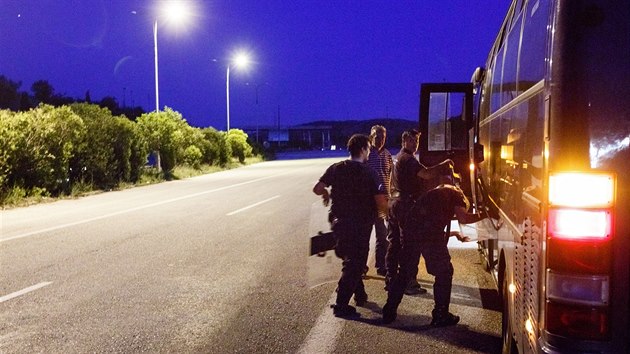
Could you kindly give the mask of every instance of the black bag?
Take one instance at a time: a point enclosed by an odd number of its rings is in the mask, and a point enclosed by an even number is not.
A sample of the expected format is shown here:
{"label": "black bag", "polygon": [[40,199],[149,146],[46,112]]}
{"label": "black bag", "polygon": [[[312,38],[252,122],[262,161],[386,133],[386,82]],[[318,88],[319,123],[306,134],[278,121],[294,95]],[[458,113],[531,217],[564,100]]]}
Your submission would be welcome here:
{"label": "black bag", "polygon": [[317,236],[312,236],[310,242],[310,255],[317,255],[321,257],[324,257],[327,251],[335,249],[337,241],[332,231],[326,232],[325,233],[320,231]]}

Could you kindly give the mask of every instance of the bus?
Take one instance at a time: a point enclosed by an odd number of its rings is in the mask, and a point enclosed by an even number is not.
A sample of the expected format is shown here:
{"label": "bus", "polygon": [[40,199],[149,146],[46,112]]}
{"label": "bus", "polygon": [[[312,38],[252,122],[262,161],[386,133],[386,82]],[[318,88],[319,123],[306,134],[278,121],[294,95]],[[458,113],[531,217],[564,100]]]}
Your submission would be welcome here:
{"label": "bus", "polygon": [[470,83],[422,83],[420,93],[421,160],[428,165],[450,157],[455,163],[455,169],[463,176],[461,184],[477,211],[489,216],[473,227],[484,264],[494,277],[503,307],[502,333],[503,353],[629,353],[630,346],[630,2],[623,0],[513,0],[487,58],[485,65],[474,70]]}

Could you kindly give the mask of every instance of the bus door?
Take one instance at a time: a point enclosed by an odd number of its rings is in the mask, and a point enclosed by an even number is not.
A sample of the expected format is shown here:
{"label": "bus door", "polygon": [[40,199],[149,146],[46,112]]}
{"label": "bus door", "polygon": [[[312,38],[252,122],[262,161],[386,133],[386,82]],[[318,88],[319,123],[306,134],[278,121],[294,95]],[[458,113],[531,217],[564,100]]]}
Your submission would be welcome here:
{"label": "bus door", "polygon": [[455,170],[461,177],[460,186],[468,197],[472,196],[470,184],[468,142],[469,144],[469,131],[472,127],[473,87],[471,83],[427,83],[421,85],[419,119],[421,136],[419,150],[420,162],[427,166],[432,166],[448,158],[453,160]]}
{"label": "bus door", "polygon": [[[448,158],[454,161],[456,171],[461,177],[460,186],[475,208],[487,208],[488,196],[482,197],[484,189],[477,185],[476,169],[469,168],[483,161],[483,147],[476,140],[476,132],[473,112],[474,100],[472,83],[427,83],[421,85],[419,119],[421,136],[419,150],[420,162],[427,166],[434,165]],[[496,233],[492,227],[484,226],[482,222],[471,225],[460,225],[460,230],[464,235],[482,242],[484,249],[489,251],[485,253],[487,268],[492,268],[495,262],[494,245],[496,237]]]}

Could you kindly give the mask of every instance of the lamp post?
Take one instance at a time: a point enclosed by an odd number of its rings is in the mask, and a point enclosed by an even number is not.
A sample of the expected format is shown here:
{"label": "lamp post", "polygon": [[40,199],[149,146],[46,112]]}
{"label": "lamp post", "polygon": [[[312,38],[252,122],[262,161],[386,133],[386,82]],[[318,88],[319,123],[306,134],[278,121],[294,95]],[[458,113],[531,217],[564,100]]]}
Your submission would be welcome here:
{"label": "lamp post", "polygon": [[[185,2],[179,1],[171,1],[164,4],[160,12],[167,22],[181,23],[186,18],[190,17],[190,9],[186,6]],[[158,23],[158,19],[156,18],[153,25],[154,49],[155,78],[155,90],[156,112],[159,112],[159,97],[158,62],[158,43],[157,39]]]}
{"label": "lamp post", "polygon": [[227,67],[226,78],[226,105],[227,125],[226,132],[230,130],[230,101],[229,94],[230,70],[230,66],[234,66],[236,68],[240,67],[245,68],[249,63],[249,58],[245,53],[241,53],[236,55],[232,63],[229,63]]}
{"label": "lamp post", "polygon": [[154,55],[155,77],[155,92],[156,108],[156,112],[159,112],[159,94],[158,73],[158,54],[157,33],[157,18],[154,23],[153,29],[154,39]]}

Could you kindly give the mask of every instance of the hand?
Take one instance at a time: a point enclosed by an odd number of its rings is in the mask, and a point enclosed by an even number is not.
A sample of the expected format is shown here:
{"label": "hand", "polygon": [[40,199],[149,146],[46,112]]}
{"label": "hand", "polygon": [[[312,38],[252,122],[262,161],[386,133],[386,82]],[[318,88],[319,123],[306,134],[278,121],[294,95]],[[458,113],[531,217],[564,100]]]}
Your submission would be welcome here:
{"label": "hand", "polygon": [[454,162],[450,159],[445,159],[441,164],[441,174],[450,174],[454,172]]}
{"label": "hand", "polygon": [[329,193],[325,193],[322,195],[323,205],[326,207],[328,207],[330,202],[330,197]]}
{"label": "hand", "polygon": [[451,235],[449,236],[454,236],[461,242],[468,242],[472,240],[467,236],[464,236],[464,235],[457,231],[451,231]]}

